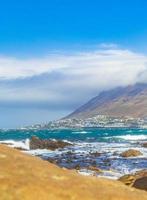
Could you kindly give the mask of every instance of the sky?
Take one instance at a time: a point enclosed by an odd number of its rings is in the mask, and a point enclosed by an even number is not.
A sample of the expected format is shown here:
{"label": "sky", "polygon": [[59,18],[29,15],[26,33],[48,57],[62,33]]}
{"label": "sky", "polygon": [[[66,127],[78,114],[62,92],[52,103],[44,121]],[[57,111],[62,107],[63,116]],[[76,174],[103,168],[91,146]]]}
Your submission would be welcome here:
{"label": "sky", "polygon": [[45,123],[65,116],[93,97],[97,95],[102,91],[121,86],[125,86],[139,82],[147,82],[147,0],[141,0],[78,0],[27,0],[23,1],[17,0],[6,0],[0,2],[0,102],[0,128],[14,128],[39,123]]}

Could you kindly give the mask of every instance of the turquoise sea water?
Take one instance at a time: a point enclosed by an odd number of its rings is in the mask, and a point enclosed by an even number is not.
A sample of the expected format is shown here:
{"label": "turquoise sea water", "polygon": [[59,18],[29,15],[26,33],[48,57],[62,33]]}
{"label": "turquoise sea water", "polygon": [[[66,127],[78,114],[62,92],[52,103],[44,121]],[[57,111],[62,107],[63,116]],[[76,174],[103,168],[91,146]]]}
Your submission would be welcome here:
{"label": "turquoise sea water", "polygon": [[[0,130],[0,142],[6,143],[10,146],[15,147],[21,147],[27,150],[26,153],[42,157],[43,159],[50,160],[54,160],[59,166],[68,168],[72,169],[76,167],[80,168],[79,172],[86,175],[92,174],[94,173],[87,168],[93,165],[103,170],[103,174],[94,174],[100,176],[106,176],[110,178],[117,178],[125,174],[132,173],[139,170],[143,169],[147,169],[147,148],[142,147],[142,143],[147,142],[147,130],[143,129],[120,129],[105,128],[101,129],[97,128],[86,128],[84,129],[71,129],[37,130],[30,130],[26,129],[22,130]],[[73,145],[65,148],[54,151],[44,149],[30,150],[29,147],[29,139],[34,135],[40,138],[45,139],[49,139],[66,140],[72,143]],[[134,149],[139,150],[143,155],[138,157],[124,158],[119,155],[124,151],[129,149]],[[101,154],[97,156],[92,155],[96,152],[98,152]]]}
{"label": "turquoise sea water", "polygon": [[102,142],[117,142],[125,140],[124,141],[126,142],[131,140],[131,138],[137,140],[137,139],[142,140],[147,139],[147,129],[128,129],[122,128],[124,129],[118,128],[115,129],[111,128],[101,128],[103,129],[97,128],[83,128],[81,129],[54,129],[48,130],[50,129],[44,130],[29,130],[25,129],[7,130],[0,130],[0,140],[17,140],[15,141],[23,140],[29,138],[34,135],[40,137],[38,138],[47,139],[58,139],[63,140],[78,141],[82,141],[97,142],[95,141]]}

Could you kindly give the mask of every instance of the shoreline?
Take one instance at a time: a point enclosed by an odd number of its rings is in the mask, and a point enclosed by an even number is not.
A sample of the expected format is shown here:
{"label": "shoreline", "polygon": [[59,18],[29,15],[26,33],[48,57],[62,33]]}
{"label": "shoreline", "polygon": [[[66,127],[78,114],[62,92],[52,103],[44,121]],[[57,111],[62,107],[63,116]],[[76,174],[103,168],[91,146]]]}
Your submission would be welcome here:
{"label": "shoreline", "polygon": [[[121,148],[121,144],[111,143],[113,144],[107,143],[104,146],[104,143],[79,143],[81,142],[71,144],[71,145],[64,148],[57,148],[56,150],[44,149],[38,148],[38,145],[42,141],[37,141],[38,144],[35,144],[37,149],[30,149],[30,141],[28,138],[27,141],[14,141],[10,141],[1,142],[1,144],[5,144],[12,148],[17,149],[27,154],[33,155],[49,162],[53,163],[62,168],[66,168],[72,170],[77,170],[78,173],[87,176],[104,177],[108,179],[114,179],[116,180],[125,175],[134,173],[141,170],[147,169],[146,164],[145,166],[146,161],[145,156],[147,152],[146,147],[145,150],[144,155],[137,155],[131,158],[123,157],[120,155],[126,150],[132,149],[140,150],[135,147],[136,143],[132,146],[122,144]],[[131,171],[128,171],[131,163],[133,167],[135,161],[136,169],[130,168]],[[144,168],[139,168],[144,162]],[[124,166],[120,169],[121,164]],[[66,143],[70,141],[64,141]]]}
{"label": "shoreline", "polygon": [[[147,169],[147,150],[146,145],[142,145],[147,141],[147,133],[145,130],[125,129],[92,129],[85,129],[49,130],[45,130],[41,131],[37,130],[28,130],[2,131],[0,134],[0,143],[4,143],[10,146],[25,152],[25,153],[36,156],[55,164],[62,168],[72,169],[76,170],[83,175],[88,176],[104,177],[108,179],[114,179],[116,180],[125,175],[129,174],[133,174],[138,171],[142,170]],[[126,158],[121,156],[123,152],[128,150],[133,149],[141,152],[142,153],[133,157]],[[38,137],[35,143],[35,149],[31,144],[30,148],[30,139],[34,136]],[[51,150],[47,145],[50,139]],[[60,143],[56,142],[60,140]],[[70,143],[72,145],[66,145]],[[62,145],[63,143],[67,146]]]}

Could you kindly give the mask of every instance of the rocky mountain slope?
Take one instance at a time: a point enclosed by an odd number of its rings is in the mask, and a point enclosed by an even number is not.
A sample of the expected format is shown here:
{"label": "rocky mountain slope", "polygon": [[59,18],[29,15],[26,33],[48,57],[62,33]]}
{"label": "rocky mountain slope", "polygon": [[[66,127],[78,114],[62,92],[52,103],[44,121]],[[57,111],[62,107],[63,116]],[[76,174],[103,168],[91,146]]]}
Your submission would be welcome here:
{"label": "rocky mountain slope", "polygon": [[147,115],[147,84],[135,84],[137,85],[132,85],[125,87],[119,87],[112,90],[101,92],[99,95],[92,99],[87,103],[79,108],[68,116],[67,118],[78,118],[85,119],[83,118],[93,117],[97,115],[103,115],[114,116],[123,117],[125,116],[137,118],[138,117],[146,117]]}
{"label": "rocky mountain slope", "polygon": [[147,192],[143,191],[123,185],[122,183],[118,181],[108,180],[100,178],[88,177],[80,175],[73,171],[69,170],[62,169],[48,162],[35,157],[24,154],[16,150],[7,147],[3,145],[0,145],[0,199],[3,200],[61,200],[82,200],[80,199],[89,200],[95,200],[99,199],[104,200],[131,200],[129,199],[138,200],[147,200]]}

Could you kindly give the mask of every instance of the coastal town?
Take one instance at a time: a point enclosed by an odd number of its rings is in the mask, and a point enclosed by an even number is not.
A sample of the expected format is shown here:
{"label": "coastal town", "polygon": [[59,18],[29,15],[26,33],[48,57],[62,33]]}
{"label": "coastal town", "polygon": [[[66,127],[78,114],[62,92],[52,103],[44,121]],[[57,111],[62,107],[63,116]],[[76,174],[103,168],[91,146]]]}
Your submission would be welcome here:
{"label": "coastal town", "polygon": [[39,124],[33,125],[30,127],[28,128],[37,129],[42,129],[55,128],[91,128],[89,127],[98,128],[141,128],[146,129],[147,127],[147,118],[141,118],[123,117],[117,117],[102,115],[97,115],[97,116],[85,119],[71,118],[67,118],[59,120],[53,121],[48,122],[50,123],[43,124]]}

